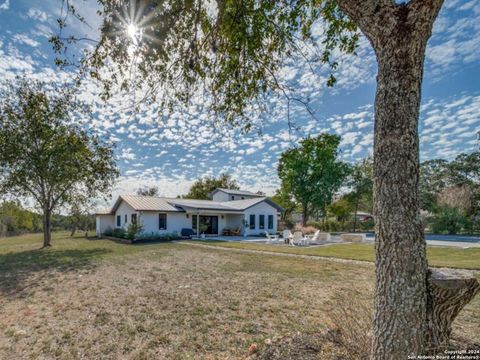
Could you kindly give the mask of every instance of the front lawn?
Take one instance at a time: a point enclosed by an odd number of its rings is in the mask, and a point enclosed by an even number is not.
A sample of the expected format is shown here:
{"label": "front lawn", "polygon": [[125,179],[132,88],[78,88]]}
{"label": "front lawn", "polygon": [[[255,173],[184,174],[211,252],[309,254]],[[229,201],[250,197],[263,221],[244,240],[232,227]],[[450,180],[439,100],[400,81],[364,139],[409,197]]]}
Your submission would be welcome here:
{"label": "front lawn", "polygon": [[[332,311],[342,309],[342,299],[349,299],[356,306],[362,303],[370,304],[374,279],[373,268],[367,264],[348,264],[254,253],[245,253],[170,243],[159,243],[143,245],[125,245],[106,240],[90,240],[80,237],[71,238],[66,234],[55,234],[52,248],[40,250],[41,234],[0,240],[0,359],[244,359],[252,343],[262,345],[269,339],[295,333],[315,333],[330,326]],[[454,335],[478,341],[480,323],[480,296],[461,313],[455,324]]]}
{"label": "front lawn", "polygon": [[[205,244],[229,248],[246,249],[274,252],[327,257],[356,260],[360,260],[374,262],[374,249],[372,244],[359,244],[355,243],[337,244],[331,244],[322,246],[310,247],[296,247],[273,244],[265,244],[242,242],[231,242],[208,240],[194,241],[194,243]],[[466,249],[450,247],[427,247],[427,253],[429,264],[436,267],[446,267],[472,269],[480,270],[480,248],[466,248]]]}

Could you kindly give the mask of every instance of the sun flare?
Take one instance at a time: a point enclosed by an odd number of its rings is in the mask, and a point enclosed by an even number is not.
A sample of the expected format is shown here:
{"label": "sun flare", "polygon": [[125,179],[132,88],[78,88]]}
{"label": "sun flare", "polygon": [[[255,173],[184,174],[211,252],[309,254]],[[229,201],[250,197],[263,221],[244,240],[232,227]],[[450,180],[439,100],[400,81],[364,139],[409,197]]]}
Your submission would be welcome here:
{"label": "sun flare", "polygon": [[139,31],[138,27],[135,24],[131,23],[127,26],[127,33],[128,35],[134,43],[136,43],[138,39]]}

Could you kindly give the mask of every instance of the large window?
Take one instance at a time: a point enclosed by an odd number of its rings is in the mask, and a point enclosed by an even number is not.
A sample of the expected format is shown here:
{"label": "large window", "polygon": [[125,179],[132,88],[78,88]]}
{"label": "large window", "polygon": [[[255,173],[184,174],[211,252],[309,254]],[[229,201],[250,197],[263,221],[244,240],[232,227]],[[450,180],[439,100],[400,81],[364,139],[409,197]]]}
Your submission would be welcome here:
{"label": "large window", "polygon": [[253,214],[250,215],[250,219],[249,226],[250,224],[250,229],[255,229],[256,225],[255,227],[255,215]]}
{"label": "large window", "polygon": [[124,216],[125,220],[125,224],[127,224],[128,220],[128,216],[126,213]]}
{"label": "large window", "polygon": [[117,227],[121,227],[121,217],[119,214],[117,217]]}
{"label": "large window", "polygon": [[167,228],[167,215],[165,214],[159,214],[159,230],[166,230]]}
{"label": "large window", "polygon": [[136,224],[137,222],[137,214],[131,214],[131,223]]}
{"label": "large window", "polygon": [[273,229],[274,220],[274,216],[272,215],[268,215],[268,229]]}
{"label": "large window", "polygon": [[259,229],[265,229],[265,215],[259,215]]}

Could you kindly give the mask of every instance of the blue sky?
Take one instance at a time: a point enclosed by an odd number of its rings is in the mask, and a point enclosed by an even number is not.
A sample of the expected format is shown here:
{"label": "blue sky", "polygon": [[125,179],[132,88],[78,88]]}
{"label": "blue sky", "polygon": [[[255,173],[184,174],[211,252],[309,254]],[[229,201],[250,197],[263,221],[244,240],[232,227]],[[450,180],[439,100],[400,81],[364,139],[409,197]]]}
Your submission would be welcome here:
{"label": "blue sky", "polygon": [[[92,81],[86,81],[82,86],[82,96],[94,109],[94,117],[82,121],[103,135],[115,140],[117,144],[116,154],[122,175],[113,193],[128,193],[143,185],[158,185],[163,195],[170,196],[185,193],[194,180],[201,176],[228,172],[246,189],[272,194],[278,186],[276,168],[280,153],[306,135],[315,135],[325,131],[342,135],[342,158],[351,162],[366,156],[372,151],[373,133],[373,108],[376,66],[373,52],[365,39],[361,39],[358,55],[342,57],[338,77],[338,84],[332,89],[324,86],[327,73],[324,68],[314,75],[301,61],[293,61],[282,70],[281,79],[295,87],[302,98],[309,99],[315,114],[311,117],[302,106],[292,106],[290,116],[296,130],[289,131],[286,100],[272,96],[269,100],[270,113],[257,120],[255,130],[245,136],[238,130],[215,125],[199,98],[189,109],[179,109],[170,115],[151,105],[144,105],[138,113],[131,114],[131,105],[140,94],[117,94],[106,104],[98,98],[98,86]],[[480,0],[463,1],[447,0],[437,20],[427,50],[419,131],[421,140],[421,160],[439,157],[449,159],[462,152],[471,152],[478,147],[476,134],[480,127]],[[25,74],[41,80],[60,80],[68,78],[69,74],[56,68],[53,62],[54,56],[47,38],[56,30],[56,19],[61,8],[61,0],[32,1],[24,0],[0,0],[0,78],[8,79],[20,74]],[[95,14],[96,2],[77,0],[81,12],[89,21],[90,26],[71,22],[69,32],[96,38],[99,21]]]}

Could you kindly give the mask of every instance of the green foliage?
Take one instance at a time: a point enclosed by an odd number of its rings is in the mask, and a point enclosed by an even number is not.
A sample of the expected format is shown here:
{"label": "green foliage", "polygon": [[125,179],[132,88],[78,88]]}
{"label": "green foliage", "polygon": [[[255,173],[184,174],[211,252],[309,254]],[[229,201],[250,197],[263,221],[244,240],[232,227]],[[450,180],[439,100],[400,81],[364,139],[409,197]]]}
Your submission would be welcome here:
{"label": "green foliage", "polygon": [[134,240],[140,235],[144,228],[142,224],[137,221],[133,222],[131,222],[128,226],[126,230],[125,237],[130,240]]}
{"label": "green foliage", "polygon": [[280,187],[280,188],[276,190],[275,195],[271,198],[273,202],[281,206],[285,210],[280,213],[280,219],[283,223],[286,228],[292,228],[294,224],[292,220],[292,213],[297,210],[298,206],[295,202],[291,195],[284,187]]}
{"label": "green foliage", "polygon": [[[0,191],[11,193],[17,196],[33,198],[50,223],[50,214],[56,209],[73,204],[85,202],[89,198],[95,197],[108,192],[119,173],[113,155],[113,144],[107,142],[77,125],[72,120],[72,114],[83,109],[74,99],[71,93],[57,88],[53,89],[48,85],[23,79],[2,88],[0,110]],[[49,244],[49,237],[45,239],[45,245]]]}
{"label": "green foliage", "polygon": [[240,188],[235,180],[231,178],[231,175],[227,174],[221,174],[217,179],[213,176],[208,176],[198,179],[191,187],[189,191],[183,198],[192,199],[210,199],[209,194],[217,188],[233,189],[237,190]]}
{"label": "green foliage", "polygon": [[159,188],[156,186],[150,186],[152,187],[147,187],[139,188],[137,191],[137,195],[146,196],[153,196],[151,197],[159,196]]}
{"label": "green foliage", "polygon": [[152,233],[146,234],[148,233],[142,233],[137,236],[136,241],[148,242],[149,241],[171,241],[180,239],[179,233],[175,232],[171,232],[173,233],[162,234],[156,233]]}
{"label": "green foliage", "polygon": [[0,204],[0,236],[13,235],[28,232],[37,232],[41,230],[41,216],[29,210],[24,209],[18,201],[6,201]]}
{"label": "green foliage", "polygon": [[[94,51],[85,56],[83,71],[100,80],[104,87],[104,97],[111,95],[114,84],[125,90],[134,86],[155,90],[149,93],[151,100],[156,101],[159,88],[165,96],[160,99],[160,108],[171,108],[179,102],[186,104],[200,88],[211,95],[209,107],[227,123],[240,125],[239,119],[247,118],[252,108],[263,111],[262,96],[273,91],[295,101],[295,97],[288,95],[289,87],[279,81],[278,74],[285,63],[292,58],[304,61],[313,68],[328,64],[333,72],[338,65],[332,55],[335,49],[345,53],[354,53],[359,37],[356,27],[339,9],[335,0],[306,0],[286,1],[256,0],[220,0],[212,3],[205,1],[177,1],[153,0],[148,2],[107,0],[101,0],[103,21],[100,40]],[[59,35],[50,39],[55,51],[63,55],[65,48],[76,39]],[[137,23],[143,32],[141,38],[132,39],[127,35],[126,24]],[[322,39],[312,34],[312,28],[322,18],[325,30]],[[129,81],[133,65],[135,66],[136,82]],[[326,84],[332,86],[336,80],[332,73]],[[58,65],[68,65],[68,59],[57,59]],[[251,121],[241,123],[246,130],[250,129]],[[143,60],[133,62],[134,57]],[[66,28],[62,21],[60,29]],[[322,49],[317,46],[321,41]]]}
{"label": "green foliage", "polygon": [[456,208],[446,207],[442,207],[437,209],[434,215],[431,220],[431,230],[435,233],[442,234],[440,233],[456,234],[460,232],[464,228],[468,221],[466,217],[460,210]]}
{"label": "green foliage", "polygon": [[281,181],[281,187],[293,195],[295,201],[301,205],[304,221],[308,221],[309,215],[314,211],[318,210],[324,213],[327,205],[331,203],[334,195],[339,189],[350,170],[349,165],[342,161],[338,160],[338,148],[340,141],[340,137],[336,135],[322,134],[314,138],[307,138],[301,141],[299,147],[293,148],[286,151],[281,155],[278,167],[278,175]]}
{"label": "green foliage", "polygon": [[344,221],[348,220],[352,217],[351,214],[354,208],[353,204],[352,204],[347,200],[348,199],[344,197],[340,199],[329,205],[327,209],[329,213],[336,217],[338,222],[339,221]]}

